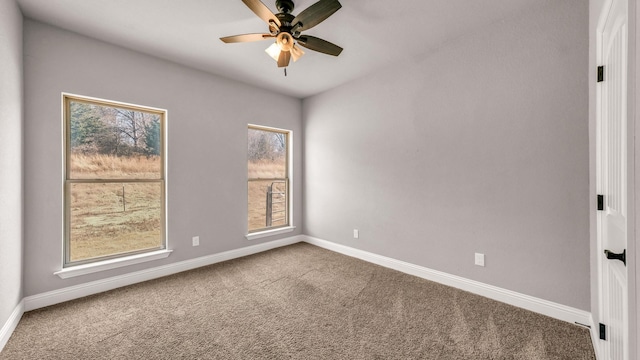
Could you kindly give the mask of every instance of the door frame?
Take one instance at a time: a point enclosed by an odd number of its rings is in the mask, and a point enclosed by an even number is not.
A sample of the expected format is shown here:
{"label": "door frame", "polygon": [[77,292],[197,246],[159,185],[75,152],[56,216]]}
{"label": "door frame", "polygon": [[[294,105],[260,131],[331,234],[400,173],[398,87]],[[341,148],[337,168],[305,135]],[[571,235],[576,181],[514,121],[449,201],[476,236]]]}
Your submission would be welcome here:
{"label": "door frame", "polygon": [[636,146],[636,139],[640,139],[640,115],[637,111],[637,105],[640,100],[640,93],[636,90],[640,80],[638,70],[640,66],[640,47],[637,46],[637,42],[640,37],[640,29],[638,25],[640,17],[640,7],[638,7],[638,0],[629,0],[628,5],[629,12],[628,27],[629,31],[628,38],[628,100],[627,110],[628,118],[627,124],[628,128],[628,185],[628,226],[627,230],[628,236],[627,242],[628,266],[629,341],[629,353],[630,359],[636,359],[640,357],[640,302],[640,287],[638,283],[640,276],[640,268],[637,264],[637,259],[640,259],[640,247],[637,240],[637,229],[640,229],[640,219],[637,209],[640,209],[640,198],[636,195],[640,186],[640,176],[635,176],[635,172],[640,172],[640,146]]}
{"label": "door frame", "polygon": [[[637,25],[640,21],[640,8],[637,0],[628,0],[628,70],[627,93],[627,179],[628,183],[627,196],[627,259],[628,281],[628,311],[629,359],[640,358],[640,288],[640,266],[636,266],[636,259],[640,259],[640,247],[638,243],[636,229],[640,229],[640,216],[636,209],[640,209],[640,193],[636,190],[640,188],[640,176],[636,177],[635,172],[640,173],[640,143],[636,147],[635,138],[640,139],[640,115],[636,110],[636,104],[640,102],[640,93],[635,89],[640,82],[640,75],[637,70],[640,66],[640,49],[637,45],[637,39],[640,39],[640,29]],[[591,208],[589,212],[590,222],[591,272],[591,309],[592,317],[591,332],[593,344],[598,359],[602,358],[599,347],[598,324],[601,318],[600,313],[601,306],[599,297],[600,271],[597,260],[601,255],[598,250],[597,233],[597,215],[596,182],[597,171],[596,156],[597,100],[597,73],[598,59],[596,34],[603,8],[610,0],[589,0],[589,67],[588,71],[589,85],[589,126],[590,178],[589,195]]]}
{"label": "door frame", "polygon": [[[634,185],[635,160],[634,147],[635,129],[634,124],[635,116],[628,112],[634,108],[628,105],[635,100],[632,90],[636,87],[630,84],[634,74],[630,73],[632,67],[630,61],[636,57],[630,55],[636,50],[631,48],[630,34],[635,33],[635,29],[631,30],[630,20],[635,14],[630,7],[631,0],[604,0],[597,14],[597,25],[594,30],[595,40],[595,61],[597,66],[606,65],[602,57],[604,45],[600,36],[610,19],[607,15],[612,9],[614,1],[621,1],[626,2],[627,12],[627,59],[626,130],[626,146],[624,158],[626,162],[626,222],[626,248],[628,253],[634,233],[636,219],[634,210],[635,206]],[[605,342],[599,339],[599,326],[593,325],[592,330],[596,329],[596,334],[592,334],[595,349],[600,358],[607,358],[609,339],[610,325],[605,318],[608,311],[605,307],[604,299],[608,297],[604,287],[603,269],[609,265],[603,254],[605,245],[603,228],[604,214],[600,211],[596,211],[595,221],[596,239],[595,247],[596,283],[597,294],[595,298],[597,305],[591,309],[597,311],[598,323],[605,323],[607,334]],[[600,122],[603,110],[600,106],[603,100],[603,88],[607,81],[605,72],[605,81],[604,85],[596,85],[595,111],[595,175],[592,179],[596,188],[596,194],[605,194],[605,199],[609,195],[603,187],[603,169],[602,148],[604,125]],[[631,300],[636,298],[631,294],[635,293],[629,273],[634,272],[627,261],[626,271],[627,273],[626,280],[627,300],[626,298],[627,327],[625,331],[627,338],[625,343],[628,359],[636,359],[631,350],[633,346],[632,329],[631,318],[635,318],[631,311],[635,304]]]}

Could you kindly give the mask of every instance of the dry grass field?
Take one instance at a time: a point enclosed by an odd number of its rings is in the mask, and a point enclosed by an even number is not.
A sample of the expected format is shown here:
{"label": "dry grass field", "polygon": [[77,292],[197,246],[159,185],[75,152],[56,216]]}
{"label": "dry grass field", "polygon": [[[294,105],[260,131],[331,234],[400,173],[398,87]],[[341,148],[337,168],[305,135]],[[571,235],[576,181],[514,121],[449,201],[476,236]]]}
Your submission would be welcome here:
{"label": "dry grass field", "polygon": [[161,179],[161,160],[159,156],[153,156],[149,157],[143,156],[122,156],[118,157],[114,156],[98,154],[92,154],[88,155],[75,153],[70,156],[70,173],[72,179],[127,179],[131,178],[154,179]]}
{"label": "dry grass field", "polygon": [[[72,183],[67,191],[70,201],[70,261],[77,261],[108,255],[162,247],[163,242],[162,237],[162,205],[161,198],[162,186],[161,182],[145,183],[134,183],[124,181],[120,183]],[[72,154],[70,161],[71,179],[87,179],[91,178],[110,179],[160,179],[160,157],[117,157],[102,155],[80,155]]]}
{"label": "dry grass field", "polygon": [[248,179],[263,179],[284,178],[286,175],[286,162],[284,158],[283,158],[272,161],[261,160],[259,161],[252,161],[248,162]]}
{"label": "dry grass field", "polygon": [[[255,180],[249,181],[248,188],[248,217],[249,231],[260,229],[266,227],[267,191],[268,187],[273,184],[272,191],[275,193],[286,193],[286,183],[272,180]],[[248,167],[248,179],[271,179],[284,178],[286,174],[286,164],[284,159],[280,159],[275,161],[267,161],[263,160],[254,162],[249,162]],[[289,201],[283,195],[273,194],[273,214],[271,226],[282,226],[287,224],[286,213],[286,201]]]}

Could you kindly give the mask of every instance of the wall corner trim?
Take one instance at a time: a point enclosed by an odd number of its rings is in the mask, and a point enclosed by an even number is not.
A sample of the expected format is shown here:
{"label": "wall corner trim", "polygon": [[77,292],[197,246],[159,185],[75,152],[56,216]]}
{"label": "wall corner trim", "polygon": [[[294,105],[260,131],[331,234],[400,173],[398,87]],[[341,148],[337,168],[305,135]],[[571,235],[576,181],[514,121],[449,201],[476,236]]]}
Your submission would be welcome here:
{"label": "wall corner trim", "polygon": [[234,259],[301,242],[303,240],[298,236],[294,236],[286,238],[254,245],[196,258],[117,276],[73,286],[25,297],[24,300],[24,311],[29,311],[75,299],[146,281],[213,264]]}
{"label": "wall corner trim", "polygon": [[524,309],[571,323],[591,324],[592,320],[589,312],[520,293],[460,277],[391,258],[379,255],[332,242],[304,235],[304,241],[310,244],[395,270],[466,291]]}
{"label": "wall corner trim", "polygon": [[17,326],[21,318],[24,313],[24,300],[21,300],[15,308],[5,323],[0,329],[0,353],[4,348],[7,343],[13,332]]}

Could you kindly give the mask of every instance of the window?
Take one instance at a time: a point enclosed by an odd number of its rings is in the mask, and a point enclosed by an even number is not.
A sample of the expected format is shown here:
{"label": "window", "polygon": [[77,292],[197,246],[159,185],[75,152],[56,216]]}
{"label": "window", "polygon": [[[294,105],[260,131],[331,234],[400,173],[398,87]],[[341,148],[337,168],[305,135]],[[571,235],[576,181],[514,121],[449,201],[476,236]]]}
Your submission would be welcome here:
{"label": "window", "polygon": [[249,233],[289,226],[290,222],[289,211],[290,206],[289,185],[289,151],[290,131],[254,126],[249,126],[248,133],[248,229]]}
{"label": "window", "polygon": [[64,95],[65,161],[65,174],[64,195],[65,219],[64,267],[165,249],[165,199],[164,132],[166,111],[144,107],[68,95]]}

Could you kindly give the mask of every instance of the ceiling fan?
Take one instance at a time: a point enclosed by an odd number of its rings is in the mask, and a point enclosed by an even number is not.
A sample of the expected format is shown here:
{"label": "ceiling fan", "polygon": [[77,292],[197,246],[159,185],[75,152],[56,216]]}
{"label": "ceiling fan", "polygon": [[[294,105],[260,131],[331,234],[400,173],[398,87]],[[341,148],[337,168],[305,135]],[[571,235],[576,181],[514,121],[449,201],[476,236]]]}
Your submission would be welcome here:
{"label": "ceiling fan", "polygon": [[275,14],[259,0],[242,0],[255,14],[269,25],[269,33],[244,34],[219,38],[226,43],[235,43],[261,41],[275,38],[275,43],[265,50],[273,58],[277,61],[278,67],[287,67],[292,57],[294,62],[304,55],[304,51],[299,46],[326,54],[336,56],[342,52],[342,48],[325,40],[309,35],[302,35],[301,32],[308,30],[322,22],[342,7],[338,0],[320,0],[295,16],[291,14],[294,8],[293,0],[276,0],[276,7],[280,12]]}

